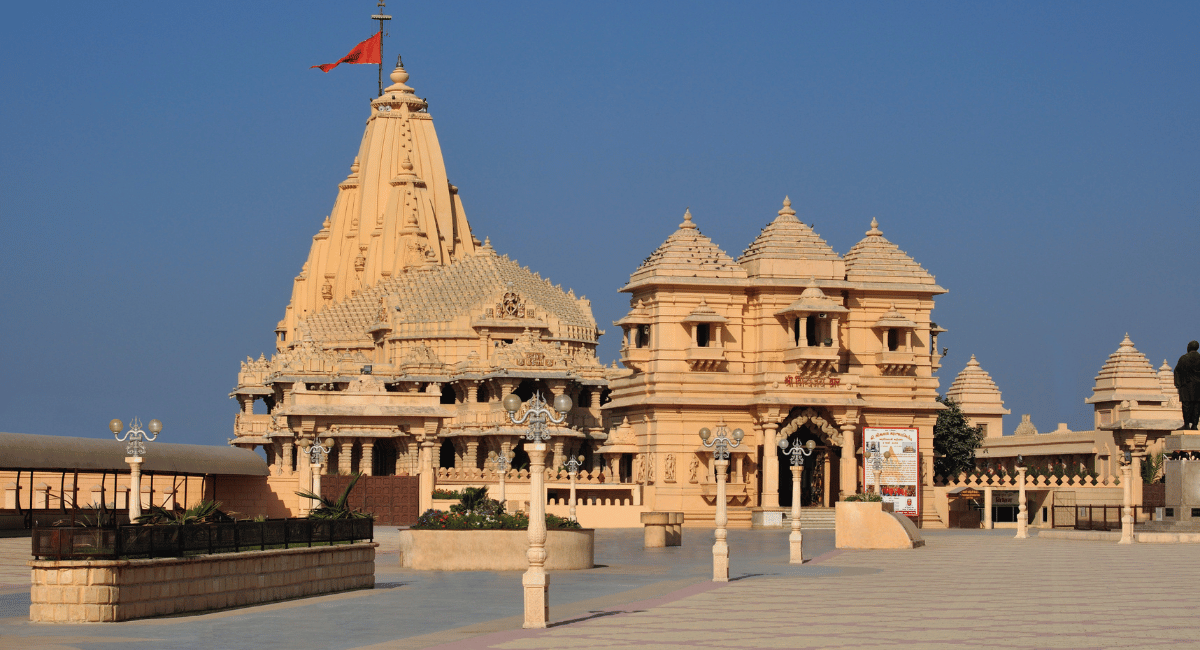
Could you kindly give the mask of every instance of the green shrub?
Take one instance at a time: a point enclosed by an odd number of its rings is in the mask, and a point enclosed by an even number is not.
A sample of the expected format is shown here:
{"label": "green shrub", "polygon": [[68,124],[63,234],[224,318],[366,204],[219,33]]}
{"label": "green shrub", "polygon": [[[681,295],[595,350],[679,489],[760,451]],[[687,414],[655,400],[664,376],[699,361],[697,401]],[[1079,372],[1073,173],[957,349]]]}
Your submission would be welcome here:
{"label": "green shrub", "polygon": [[882,496],[875,493],[867,493],[863,494],[855,494],[847,496],[843,501],[850,502],[882,502]]}
{"label": "green shrub", "polygon": [[461,492],[448,490],[438,488],[433,490],[432,499],[443,500],[461,499]]}

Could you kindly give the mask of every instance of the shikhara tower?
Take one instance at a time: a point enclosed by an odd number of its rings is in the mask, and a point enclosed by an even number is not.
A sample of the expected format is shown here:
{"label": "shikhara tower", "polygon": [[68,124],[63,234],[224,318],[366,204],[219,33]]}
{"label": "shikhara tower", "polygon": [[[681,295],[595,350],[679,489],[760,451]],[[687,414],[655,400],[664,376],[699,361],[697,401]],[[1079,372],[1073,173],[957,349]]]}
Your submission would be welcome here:
{"label": "shikhara tower", "polygon": [[[479,478],[488,451],[519,450],[518,429],[509,426],[499,400],[512,391],[526,399],[536,390],[548,398],[566,392],[578,403],[566,425],[556,431],[553,462],[560,462],[565,454],[588,453],[604,439],[598,407],[607,372],[594,358],[599,331],[587,300],[550,283],[473,236],[457,188],[450,183],[428,106],[406,83],[410,77],[399,61],[383,94],[372,102],[363,138],[347,178],[339,184],[334,207],[317,232],[277,331],[276,355],[243,362],[233,396],[241,404],[231,445],[265,449],[275,477],[297,477],[303,487],[308,463],[296,450],[308,440],[332,438],[336,443],[326,471],[432,475],[432,467],[445,466]],[[265,402],[265,413],[253,411],[257,400]]]}

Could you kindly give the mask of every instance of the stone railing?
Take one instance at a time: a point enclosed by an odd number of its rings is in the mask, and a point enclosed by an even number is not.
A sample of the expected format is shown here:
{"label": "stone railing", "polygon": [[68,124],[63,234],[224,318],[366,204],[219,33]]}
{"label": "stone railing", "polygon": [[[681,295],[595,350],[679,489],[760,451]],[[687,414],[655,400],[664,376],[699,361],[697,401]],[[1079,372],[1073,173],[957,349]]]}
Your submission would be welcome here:
{"label": "stone railing", "polygon": [[[1111,488],[1120,486],[1120,478],[1115,476],[1101,477],[1081,476],[1077,475],[1068,477],[1044,476],[1027,476],[1025,482],[1026,489],[1069,487],[1074,488]],[[977,488],[999,488],[1009,490],[1018,489],[1018,477],[1014,475],[973,475],[961,474],[957,477],[936,476],[934,486],[952,488],[960,487]]]}
{"label": "stone railing", "polygon": [[266,435],[270,429],[271,425],[271,416],[266,414],[256,414],[238,413],[235,417],[235,434],[239,436],[257,436]]}
{"label": "stone railing", "polygon": [[[446,483],[450,484],[463,483],[498,482],[500,478],[500,473],[492,469],[466,468],[443,468],[436,469],[436,480],[438,484]],[[582,486],[587,485],[606,484],[611,482],[602,470],[594,471],[580,470],[576,477],[576,484]],[[505,482],[523,483],[529,481],[529,471],[524,469],[509,469],[505,475]],[[570,477],[567,471],[558,471],[547,468],[545,472],[545,482],[570,483]]]}

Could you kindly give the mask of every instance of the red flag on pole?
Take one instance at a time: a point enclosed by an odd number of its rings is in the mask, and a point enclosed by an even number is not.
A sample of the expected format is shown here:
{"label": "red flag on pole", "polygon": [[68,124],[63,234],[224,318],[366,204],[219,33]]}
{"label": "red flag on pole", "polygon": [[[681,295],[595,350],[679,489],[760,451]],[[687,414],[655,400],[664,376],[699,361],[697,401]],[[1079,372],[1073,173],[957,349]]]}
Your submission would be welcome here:
{"label": "red flag on pole", "polygon": [[378,32],[371,37],[359,43],[344,57],[337,62],[311,66],[313,68],[318,68],[327,73],[341,63],[354,64],[381,64],[381,42],[382,32]]}

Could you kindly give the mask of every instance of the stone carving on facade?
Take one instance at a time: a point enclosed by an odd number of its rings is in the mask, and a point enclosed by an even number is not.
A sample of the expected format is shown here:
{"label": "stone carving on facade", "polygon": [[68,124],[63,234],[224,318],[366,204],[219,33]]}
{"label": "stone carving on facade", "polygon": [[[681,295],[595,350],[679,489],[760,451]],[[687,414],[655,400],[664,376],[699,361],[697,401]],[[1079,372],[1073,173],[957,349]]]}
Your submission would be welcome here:
{"label": "stone carving on facade", "polygon": [[700,462],[697,457],[693,457],[690,461],[689,466],[689,483],[695,484],[699,482],[699,476]]}
{"label": "stone carving on facade", "polygon": [[646,478],[644,458],[642,454],[637,454],[634,459],[633,463],[634,467],[634,482],[638,484],[644,484]]}
{"label": "stone carving on facade", "polygon": [[778,434],[780,439],[790,436],[805,424],[810,422],[818,428],[830,445],[841,446],[842,436],[840,431],[825,420],[812,408],[806,408],[786,426],[781,429]]}
{"label": "stone carving on facade", "polygon": [[653,453],[647,453],[645,456],[644,461],[646,477],[646,484],[653,484],[655,481],[655,458]]}
{"label": "stone carving on facade", "polygon": [[669,483],[676,483],[676,478],[675,474],[676,470],[676,460],[674,454],[667,454],[664,463],[664,482]]}
{"label": "stone carving on facade", "polygon": [[348,383],[346,390],[349,393],[386,393],[386,387],[383,381],[371,375],[360,375]]}

